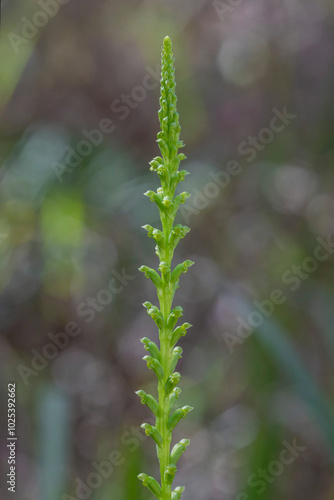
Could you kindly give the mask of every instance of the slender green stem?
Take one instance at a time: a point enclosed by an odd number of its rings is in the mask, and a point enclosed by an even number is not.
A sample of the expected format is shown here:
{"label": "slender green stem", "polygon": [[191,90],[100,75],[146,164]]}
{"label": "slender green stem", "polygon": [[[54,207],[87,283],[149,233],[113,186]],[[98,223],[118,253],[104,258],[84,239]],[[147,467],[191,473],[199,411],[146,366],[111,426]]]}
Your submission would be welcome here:
{"label": "slender green stem", "polygon": [[157,157],[151,161],[151,170],[156,171],[161,179],[161,186],[156,192],[152,191],[145,193],[158,206],[161,222],[161,231],[149,225],[143,226],[148,232],[148,236],[153,238],[157,244],[156,251],[160,261],[159,267],[160,275],[153,269],[142,265],[140,269],[153,282],[157,289],[160,310],[149,302],[143,304],[159,329],[160,348],[146,337],[142,341],[150,355],[143,358],[147,363],[148,367],[153,369],[158,379],[158,401],[151,395],[142,390],[137,392],[141,399],[153,412],[156,417],[155,426],[143,424],[144,431],[153,438],[157,446],[161,480],[160,484],[151,476],[143,473],[138,476],[158,500],[180,500],[184,487],[177,487],[172,493],[172,484],[176,471],[176,463],[191,441],[184,439],[175,445],[171,452],[172,431],[179,421],[193,409],[189,406],[176,409],[172,414],[172,408],[181,390],[176,385],[180,380],[180,374],[173,371],[182,352],[181,347],[174,347],[179,339],[191,325],[187,323],[175,328],[177,321],[182,315],[182,308],[178,306],[172,310],[172,302],[182,273],[186,272],[193,262],[189,260],[177,265],[172,271],[172,261],[175,248],[180,239],[186,235],[190,228],[181,225],[173,226],[176,212],[180,204],[185,202],[189,194],[184,192],[175,197],[175,189],[178,183],[184,179],[188,172],[178,169],[181,162],[186,156],[177,152],[184,145],[179,139],[180,127],[176,104],[173,51],[170,39],[165,37],[162,54],[161,91],[159,117],[161,130],[158,134],[158,142],[162,157]]}
{"label": "slender green stem", "polygon": [[[164,476],[166,467],[170,464],[170,456],[171,434],[167,428],[167,424],[169,416],[169,397],[165,389],[168,376],[169,376],[172,353],[170,344],[171,330],[166,327],[159,330],[160,349],[161,355],[162,365],[164,372],[164,378],[158,382],[158,387],[159,405],[162,416],[157,418],[157,427],[162,437],[163,441],[161,449],[158,453],[158,457],[160,462],[160,468],[162,495],[161,500],[171,500],[171,485],[166,483]],[[170,271],[165,277],[165,282],[161,292],[161,297],[159,297],[160,307],[166,325],[171,310],[173,297],[170,292]],[[169,218],[161,217],[161,220],[165,243],[164,254],[163,259],[169,267],[171,265],[172,256],[167,243],[173,221],[171,224]]]}
{"label": "slender green stem", "polygon": [[[167,484],[164,477],[166,467],[169,465],[169,462],[171,438],[167,428],[167,423],[169,415],[168,409],[169,405],[169,400],[165,390],[166,379],[161,381],[159,381],[158,391],[159,397],[159,405],[161,413],[161,417],[157,418],[157,427],[162,437],[163,443],[158,453],[158,457],[160,462],[160,469],[162,493],[161,500],[171,500],[171,485]],[[161,354],[163,361],[163,368],[167,373],[168,367],[168,363],[170,363],[170,356],[168,344],[168,338],[161,338],[160,344],[161,348]]]}

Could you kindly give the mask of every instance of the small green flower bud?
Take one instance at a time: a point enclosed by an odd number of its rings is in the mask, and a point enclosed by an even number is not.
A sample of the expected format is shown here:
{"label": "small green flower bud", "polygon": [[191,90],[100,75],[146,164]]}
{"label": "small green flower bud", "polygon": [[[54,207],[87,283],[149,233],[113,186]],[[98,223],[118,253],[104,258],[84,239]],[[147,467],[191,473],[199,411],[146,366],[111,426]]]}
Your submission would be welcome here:
{"label": "small green flower bud", "polygon": [[176,466],[174,464],[170,464],[166,467],[164,476],[167,484],[172,484],[173,481],[177,470]]}
{"label": "small green flower bud", "polygon": [[171,198],[169,196],[165,196],[163,199],[162,204],[167,208],[171,206],[172,202]]}
{"label": "small green flower bud", "polygon": [[159,243],[162,239],[163,241],[164,236],[161,230],[156,229],[151,226],[147,224],[141,227],[146,230],[148,233],[148,237],[152,237],[155,241]]}
{"label": "small green flower bud", "polygon": [[182,354],[183,350],[181,347],[177,347],[173,349],[173,355],[171,363],[171,372],[174,372],[175,369],[177,364],[178,360],[182,358]]}
{"label": "small green flower bud", "polygon": [[159,380],[162,380],[164,377],[164,371],[159,361],[151,356],[145,356],[144,355],[143,360],[146,361],[147,365],[148,368],[153,370]]}
{"label": "small green flower bud", "polygon": [[158,314],[162,315],[161,314],[161,313],[157,306],[153,306],[153,304],[147,311],[150,316],[155,319]]}
{"label": "small green flower bud", "polygon": [[161,169],[165,169],[164,165],[158,165],[160,164],[152,166],[150,168],[151,171],[154,171],[157,172],[160,176],[162,171]]}
{"label": "small green flower bud", "polygon": [[181,388],[175,386],[169,397],[169,412],[171,412],[182,391]]}
{"label": "small green flower bud", "polygon": [[178,408],[180,409],[175,410],[171,416],[169,417],[167,425],[168,430],[171,431],[173,430],[182,418],[183,416],[182,409]]}
{"label": "small green flower bud", "polygon": [[146,337],[143,338],[139,340],[143,343],[143,344],[146,350],[150,353],[152,357],[156,359],[160,362],[160,351],[157,345],[152,341]]}
{"label": "small green flower bud", "polygon": [[161,312],[156,306],[151,306],[147,311],[148,315],[154,320],[158,327],[159,328],[163,328],[164,324],[164,320],[163,316]]}
{"label": "small green flower bud", "polygon": [[145,398],[146,394],[146,392],[142,390],[139,390],[135,392],[141,399],[142,404],[145,404],[145,401],[144,403],[143,398]]}
{"label": "small green flower bud", "polygon": [[180,420],[181,418],[185,418],[194,408],[188,405],[185,406],[174,411],[174,413],[170,416],[168,425],[172,428],[174,428]]}
{"label": "small green flower bud", "polygon": [[148,190],[148,191],[144,193],[144,197],[145,196],[149,197],[152,202],[154,202],[157,195],[154,191],[150,190]]}
{"label": "small green flower bud", "polygon": [[160,261],[159,268],[160,272],[161,270],[162,275],[165,275],[169,273],[170,271],[170,267],[166,262],[162,261],[161,263]]}
{"label": "small green flower bud", "polygon": [[172,493],[172,495],[171,500],[180,500],[183,492],[184,492],[185,488],[186,487],[176,487]]}
{"label": "small green flower bud", "polygon": [[141,404],[146,404],[155,416],[159,416],[159,406],[157,402],[153,396],[149,394],[142,390],[136,391],[136,393],[141,399]]}
{"label": "small green flower bud", "polygon": [[184,181],[186,176],[190,174],[191,173],[186,170],[181,170],[180,172],[179,170],[178,177],[178,182],[180,182]]}
{"label": "small green flower bud", "polygon": [[176,385],[180,382],[181,378],[181,376],[179,372],[175,372],[169,376],[167,380],[165,388],[167,394],[171,393]]}
{"label": "small green flower bud", "polygon": [[148,394],[147,394],[145,399],[145,403],[155,416],[158,417],[160,413],[158,402],[156,400],[152,395]]}
{"label": "small green flower bud", "polygon": [[182,263],[177,265],[172,272],[171,276],[171,280],[174,284],[177,281],[182,273],[186,273],[187,272],[189,267],[191,267],[194,263],[194,262],[188,259]]}
{"label": "small green flower bud", "polygon": [[140,426],[145,430],[145,434],[148,436],[152,437],[152,438],[156,443],[160,447],[163,441],[160,433],[156,427],[151,425],[152,424],[144,423]]}
{"label": "small green flower bud", "polygon": [[187,192],[182,192],[182,193],[175,197],[173,204],[174,211],[176,211],[180,205],[180,204],[185,203],[186,199],[190,197],[191,195]]}
{"label": "small green flower bud", "polygon": [[156,169],[159,165],[163,164],[163,159],[161,157],[157,156],[158,157],[152,158],[154,159],[150,162],[149,163],[153,169]]}
{"label": "small green flower bud", "polygon": [[152,235],[153,239],[157,242],[159,243],[162,239],[163,241],[164,236],[161,230],[155,229],[154,228]]}
{"label": "small green flower bud", "polygon": [[167,101],[166,99],[163,99],[161,103],[161,106],[164,111],[167,112],[168,108]]}
{"label": "small green flower bud", "polygon": [[150,225],[147,224],[141,227],[146,230],[148,232],[148,236],[151,237],[152,237],[153,227]]}
{"label": "small green flower bud", "polygon": [[166,128],[168,132],[168,117],[166,117],[162,119],[162,125],[164,129]]}
{"label": "small green flower bud", "polygon": [[147,266],[142,265],[138,270],[144,273],[146,278],[150,278],[156,287],[159,288],[161,285],[161,279],[157,272],[154,269],[150,268]]}
{"label": "small green flower bud", "polygon": [[[177,171],[179,170],[175,169],[176,170],[171,180],[171,187],[174,188],[181,182],[185,180],[186,175],[190,174],[189,173],[187,170],[183,170]],[[176,160],[177,162],[177,157]],[[179,164],[179,161],[178,162]]]}
{"label": "small green flower bud", "polygon": [[168,328],[174,328],[174,327],[177,322],[179,318],[183,316],[183,308],[180,306],[178,306],[173,309],[168,317],[167,324]]}
{"label": "small green flower bud", "polygon": [[187,226],[183,226],[179,224],[179,225],[174,226],[169,235],[168,242],[171,249],[174,249],[180,240],[186,236],[186,235],[190,230]]}
{"label": "small green flower bud", "polygon": [[155,202],[159,209],[164,209],[164,205],[163,207],[162,202],[161,192],[160,194],[158,189],[157,192],[157,193],[151,190],[149,190],[143,194],[149,198],[151,202]]}
{"label": "small green flower bud", "polygon": [[172,135],[172,140],[174,143],[174,144],[170,149],[170,158],[174,159],[177,155],[178,149],[177,145],[175,145],[175,144],[177,137],[177,132],[174,132]]}
{"label": "small green flower bud", "polygon": [[168,241],[170,245],[176,246],[180,239],[184,237],[190,231],[189,227],[179,224],[175,226],[171,230]]}
{"label": "small green flower bud", "polygon": [[151,476],[149,476],[143,473],[142,473],[137,476],[139,480],[141,480],[144,486],[148,488],[156,497],[159,500],[160,500],[162,492],[159,483]]}
{"label": "small green flower bud", "polygon": [[171,456],[170,458],[172,463],[176,464],[186,449],[189,445],[190,444],[190,440],[188,439],[182,439],[181,441],[174,446],[171,452]]}
{"label": "small green flower bud", "polygon": [[168,171],[166,166],[164,165],[159,165],[157,169],[156,170],[159,176],[166,176],[166,174]]}
{"label": "small green flower bud", "polygon": [[157,141],[159,145],[167,144],[168,137],[167,136],[164,130],[162,130],[158,132],[157,137],[158,138]]}
{"label": "small green flower bud", "polygon": [[165,140],[161,139],[158,139],[157,142],[159,146],[159,148],[164,158],[169,159],[169,149]]}
{"label": "small green flower bud", "polygon": [[[173,172],[176,172],[179,166],[181,161],[187,158],[186,157],[183,153],[179,153],[181,154],[176,155],[171,162],[171,168]],[[179,133],[178,131],[177,133]]]}
{"label": "small green flower bud", "polygon": [[152,307],[152,303],[151,303],[148,301],[147,301],[142,304],[146,309],[148,309]]}
{"label": "small green flower bud", "polygon": [[168,430],[172,431],[182,418],[185,418],[189,412],[193,410],[193,408],[188,405],[187,405],[182,408],[180,408],[174,411],[172,415],[169,417],[167,425]]}
{"label": "small green flower bud", "polygon": [[176,236],[180,236],[182,234],[183,230],[186,226],[180,225],[182,224],[178,224],[176,225],[172,228],[172,229],[171,233]]}
{"label": "small green flower bud", "polygon": [[191,327],[192,326],[191,324],[186,322],[182,325],[178,327],[173,331],[171,339],[171,347],[173,347],[178,341],[181,337],[186,335],[187,331],[187,329]]}

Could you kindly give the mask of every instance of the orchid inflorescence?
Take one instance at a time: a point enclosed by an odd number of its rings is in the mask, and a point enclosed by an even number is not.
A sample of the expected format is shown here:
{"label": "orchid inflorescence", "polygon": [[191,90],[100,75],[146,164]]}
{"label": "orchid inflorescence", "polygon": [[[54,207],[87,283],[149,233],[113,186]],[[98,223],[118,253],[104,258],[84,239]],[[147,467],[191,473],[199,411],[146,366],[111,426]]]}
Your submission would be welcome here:
{"label": "orchid inflorescence", "polygon": [[142,473],[138,477],[158,500],[180,500],[185,487],[176,487],[172,492],[172,484],[177,470],[176,466],[179,459],[190,443],[189,439],[183,439],[171,449],[172,432],[175,427],[193,408],[187,405],[174,410],[174,406],[182,390],[177,386],[181,377],[180,373],[175,371],[178,361],[182,356],[182,348],[175,346],[180,338],[185,335],[190,324],[185,322],[180,326],[176,326],[179,319],[184,314],[181,306],[171,307],[175,293],[178,288],[181,274],[187,272],[188,268],[194,264],[190,259],[172,268],[172,260],[175,248],[181,239],[189,232],[189,228],[180,224],[173,226],[178,207],[190,196],[186,191],[175,196],[175,189],[189,172],[185,170],[179,170],[180,162],[186,158],[184,154],[177,152],[184,144],[179,140],[180,132],[179,117],[176,107],[174,59],[170,37],[165,37],[162,50],[161,87],[159,118],[161,129],[157,135],[157,141],[162,154],[150,162],[150,170],[156,172],[160,178],[161,185],[156,192],[148,191],[144,194],[157,205],[160,215],[162,230],[156,229],[149,225],[142,226],[156,243],[156,253],[159,258],[159,272],[146,266],[141,266],[140,269],[146,277],[151,279],[156,288],[160,308],[147,301],[143,305],[158,327],[160,347],[146,337],[141,340],[148,354],[143,358],[149,368],[153,370],[158,380],[158,399],[142,390],[136,391],[142,403],[147,405],[155,417],[155,425],[145,423],[141,426],[156,443],[158,460],[160,464],[160,484],[152,476]]}

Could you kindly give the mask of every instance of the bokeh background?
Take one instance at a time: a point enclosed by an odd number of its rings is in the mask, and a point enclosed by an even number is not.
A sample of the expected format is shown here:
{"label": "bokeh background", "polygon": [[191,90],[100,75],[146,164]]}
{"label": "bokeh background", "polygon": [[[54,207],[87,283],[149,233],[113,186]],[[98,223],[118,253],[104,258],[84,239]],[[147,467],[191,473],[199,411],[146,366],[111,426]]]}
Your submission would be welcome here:
{"label": "bokeh background", "polygon": [[[182,279],[176,303],[184,307],[184,319],[195,325],[181,342],[184,352],[180,365],[183,391],[181,402],[196,408],[178,427],[175,437],[190,437],[192,442],[179,464],[176,484],[187,484],[184,500],[276,500],[297,498],[324,500],[334,499],[333,459],[334,453],[333,402],[334,317],[333,254],[331,239],[334,230],[333,167],[334,3],[329,0],[194,0],[148,1],[77,0],[3,1],[1,53],[1,168],[2,190],[0,205],[1,303],[0,369],[1,373],[1,498],[12,498],[6,487],[7,462],[6,433],[7,383],[17,383],[17,494],[19,500],[147,500],[151,494],[135,479],[138,473],[158,474],[154,445],[137,429],[150,415],[133,392],[141,388],[155,392],[155,379],[141,359],[144,354],[139,338],[146,336],[156,340],[157,332],[140,304],[146,300],[156,301],[153,287],[137,269],[142,264],[155,266],[154,244],[140,227],[144,224],[158,225],[158,213],[142,192],[158,187],[157,176],[149,171],[148,163],[157,153],[158,76],[161,44],[164,36],[170,34],[175,48],[178,103],[187,159],[182,166],[192,173],[181,186],[192,194],[177,218],[192,229],[176,250],[176,262],[189,257],[197,263]],[[107,479],[90,475],[113,453],[115,464]],[[286,444],[300,447],[288,465],[279,461]],[[240,332],[240,318],[255,324]],[[277,113],[285,114],[284,121],[272,120]],[[268,314],[258,312],[261,302]]]}

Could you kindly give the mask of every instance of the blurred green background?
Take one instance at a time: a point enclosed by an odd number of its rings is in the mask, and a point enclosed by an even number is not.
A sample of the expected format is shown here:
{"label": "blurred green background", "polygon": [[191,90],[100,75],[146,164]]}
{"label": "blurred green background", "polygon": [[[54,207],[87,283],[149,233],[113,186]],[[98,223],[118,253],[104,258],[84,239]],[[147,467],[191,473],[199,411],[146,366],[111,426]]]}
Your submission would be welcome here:
{"label": "blurred green background", "polygon": [[[1,433],[4,438],[0,456],[2,473],[1,498],[11,498],[7,488],[7,383],[17,383],[17,498],[21,500],[145,500],[151,497],[135,477],[140,471],[158,476],[154,447],[137,428],[150,415],[133,392],[140,388],[155,391],[154,378],[141,359],[144,354],[139,338],[146,336],[156,339],[158,335],[140,304],[146,300],[156,301],[153,287],[137,270],[141,264],[156,266],[154,246],[140,226],[158,223],[158,213],[142,192],[158,187],[158,180],[147,164],[159,152],[156,145],[160,49],[163,37],[169,33],[174,43],[179,111],[189,176],[181,187],[192,194],[177,218],[192,229],[177,249],[176,262],[189,257],[197,263],[183,278],[175,303],[184,307],[184,319],[195,325],[181,342],[184,352],[181,362],[183,402],[196,408],[178,428],[174,437],[190,437],[192,442],[179,465],[176,484],[187,485],[184,500],[279,500],[283,499],[330,500],[334,498],[333,460],[334,454],[333,400],[334,319],[333,246],[334,219],[333,176],[334,3],[330,0],[225,0],[158,0],[113,2],[109,0],[3,0],[0,91],[1,120],[0,131],[2,188],[0,206],[1,301],[0,306]],[[281,457],[287,445],[298,450],[286,464]]]}

